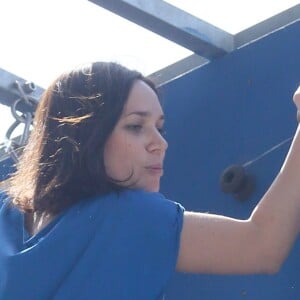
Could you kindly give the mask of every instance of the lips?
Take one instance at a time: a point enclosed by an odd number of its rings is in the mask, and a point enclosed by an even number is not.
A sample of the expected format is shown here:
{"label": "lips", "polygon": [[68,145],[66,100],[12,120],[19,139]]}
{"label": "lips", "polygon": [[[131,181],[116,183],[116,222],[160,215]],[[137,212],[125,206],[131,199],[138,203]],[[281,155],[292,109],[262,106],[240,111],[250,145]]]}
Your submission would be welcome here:
{"label": "lips", "polygon": [[162,164],[154,164],[156,165],[151,165],[146,167],[146,170],[152,174],[158,174],[162,175],[163,173],[163,168]]}

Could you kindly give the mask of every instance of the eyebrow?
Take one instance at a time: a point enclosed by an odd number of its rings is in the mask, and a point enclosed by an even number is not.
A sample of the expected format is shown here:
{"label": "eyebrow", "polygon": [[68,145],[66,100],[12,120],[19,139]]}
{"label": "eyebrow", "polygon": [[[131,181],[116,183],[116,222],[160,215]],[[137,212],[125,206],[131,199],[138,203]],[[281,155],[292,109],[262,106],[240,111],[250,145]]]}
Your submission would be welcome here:
{"label": "eyebrow", "polygon": [[[143,117],[150,117],[151,115],[151,113],[147,111],[135,111],[131,112],[125,115],[125,117],[127,117],[131,115],[137,115]],[[158,118],[161,120],[164,120],[165,119],[164,115],[162,115]]]}

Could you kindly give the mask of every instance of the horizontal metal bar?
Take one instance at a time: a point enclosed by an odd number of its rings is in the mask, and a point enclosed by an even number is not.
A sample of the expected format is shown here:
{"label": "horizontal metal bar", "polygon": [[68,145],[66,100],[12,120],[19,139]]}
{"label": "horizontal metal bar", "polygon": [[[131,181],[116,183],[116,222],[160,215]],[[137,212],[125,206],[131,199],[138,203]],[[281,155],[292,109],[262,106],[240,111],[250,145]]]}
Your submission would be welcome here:
{"label": "horizontal metal bar", "polygon": [[[239,48],[273,32],[294,22],[300,21],[300,4],[298,4],[286,10],[267,19],[234,35],[234,40],[235,48]],[[299,34],[298,41],[300,37],[300,32]]]}
{"label": "horizontal metal bar", "polygon": [[88,0],[119,15],[168,39],[194,52],[199,55],[208,59],[219,57],[234,50],[234,45],[233,36],[227,32],[214,26],[163,1],[159,0],[144,1],[134,0]]}
{"label": "horizontal metal bar", "polygon": [[[234,35],[234,43],[236,49],[240,48],[261,38],[271,33],[281,29],[293,23],[298,22],[300,27],[300,4],[299,4],[286,10],[246,29]],[[158,86],[162,85],[170,81],[194,70],[195,69],[201,67],[208,62],[195,54],[193,54],[186,58],[185,58],[150,75],[149,76]]]}
{"label": "horizontal metal bar", "polygon": [[149,75],[148,76],[155,84],[158,87],[168,83],[169,82],[185,75],[189,73],[203,65],[209,63],[209,60],[195,54],[193,54],[175,63],[168,66]]}

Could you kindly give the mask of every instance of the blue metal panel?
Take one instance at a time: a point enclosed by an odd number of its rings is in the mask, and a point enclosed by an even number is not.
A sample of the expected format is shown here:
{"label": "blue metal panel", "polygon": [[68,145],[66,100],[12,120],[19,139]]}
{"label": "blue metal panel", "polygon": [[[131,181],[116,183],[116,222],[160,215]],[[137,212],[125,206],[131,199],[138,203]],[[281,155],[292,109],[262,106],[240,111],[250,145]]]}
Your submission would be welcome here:
{"label": "blue metal panel", "polygon": [[[296,110],[292,102],[292,96],[300,81],[300,21],[299,21],[208,64],[163,86],[164,103],[167,120],[167,137],[169,144],[165,176],[162,183],[162,190],[167,197],[184,204],[187,210],[192,210],[223,214],[239,218],[247,218],[258,201],[262,196],[279,170],[288,149],[289,143],[285,144],[247,167],[246,171],[256,177],[256,187],[253,196],[245,202],[239,202],[229,195],[223,194],[219,187],[219,176],[225,168],[232,164],[244,164],[293,135],[296,128]],[[265,300],[300,299],[300,261],[299,257],[300,241],[298,240],[291,254],[278,275],[234,276],[221,276],[177,274],[171,283],[165,300],[194,299],[246,299]]]}

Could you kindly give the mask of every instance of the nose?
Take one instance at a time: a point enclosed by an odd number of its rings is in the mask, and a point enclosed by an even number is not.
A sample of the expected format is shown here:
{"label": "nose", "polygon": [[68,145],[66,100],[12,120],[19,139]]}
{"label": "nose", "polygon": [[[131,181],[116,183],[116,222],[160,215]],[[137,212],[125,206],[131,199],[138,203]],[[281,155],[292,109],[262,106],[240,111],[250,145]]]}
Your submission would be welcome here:
{"label": "nose", "polygon": [[163,153],[167,150],[168,146],[168,144],[166,140],[158,130],[155,130],[151,136],[151,138],[147,146],[147,150],[150,152],[154,152]]}

